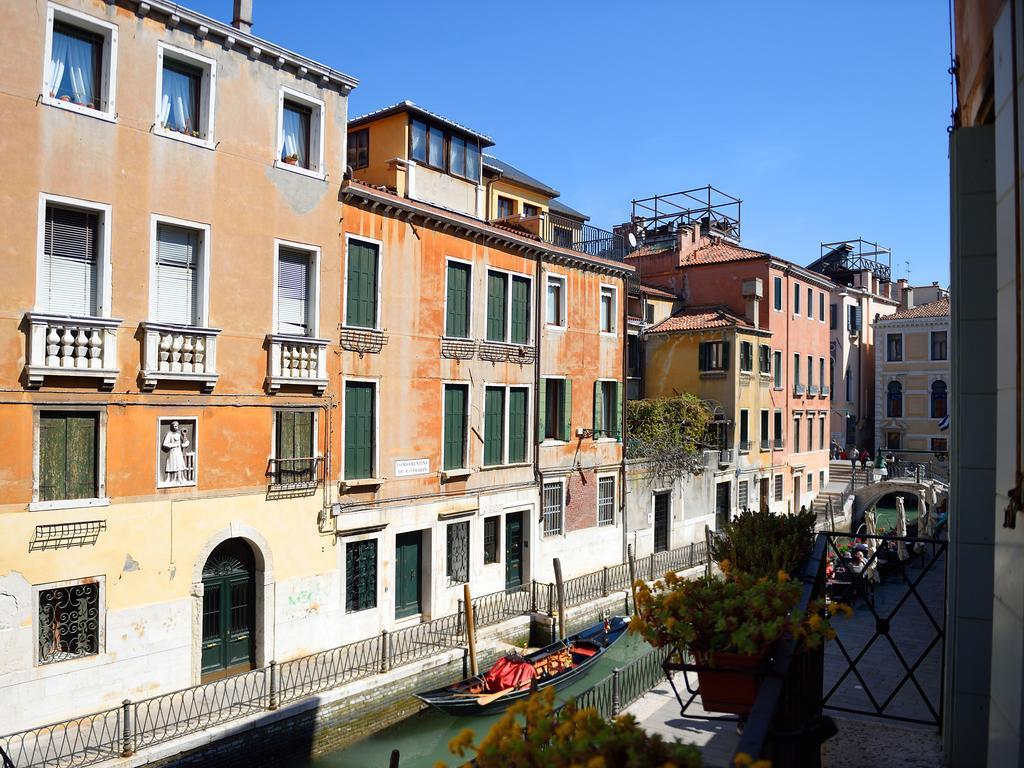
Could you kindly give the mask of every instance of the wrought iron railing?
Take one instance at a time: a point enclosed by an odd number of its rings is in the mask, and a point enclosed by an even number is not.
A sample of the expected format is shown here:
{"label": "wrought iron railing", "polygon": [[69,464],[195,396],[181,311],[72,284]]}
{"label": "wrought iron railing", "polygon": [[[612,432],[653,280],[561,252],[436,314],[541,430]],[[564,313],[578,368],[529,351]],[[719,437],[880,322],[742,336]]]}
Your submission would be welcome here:
{"label": "wrought iron railing", "polygon": [[619,261],[623,260],[627,250],[622,236],[572,219],[549,213],[545,220],[542,238],[545,242],[592,256]]}
{"label": "wrought iron railing", "polygon": [[324,457],[306,457],[302,458],[270,459],[267,474],[269,481],[270,490],[277,491],[315,489],[323,480]]}
{"label": "wrought iron railing", "polygon": [[[594,708],[603,718],[612,718],[649,691],[664,677],[662,664],[671,651],[667,648],[652,648],[643,655],[633,660],[623,667],[613,670],[612,674],[576,696],[571,702],[579,709]],[[561,712],[565,705],[563,704],[555,713]]]}

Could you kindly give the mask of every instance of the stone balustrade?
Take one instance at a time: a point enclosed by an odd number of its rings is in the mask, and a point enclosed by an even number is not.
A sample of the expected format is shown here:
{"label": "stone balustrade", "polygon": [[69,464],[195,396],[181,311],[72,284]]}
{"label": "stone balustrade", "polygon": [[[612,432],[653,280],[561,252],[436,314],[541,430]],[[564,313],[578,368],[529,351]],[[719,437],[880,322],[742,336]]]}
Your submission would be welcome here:
{"label": "stone balustrade", "polygon": [[148,390],[155,388],[159,381],[198,381],[204,390],[209,391],[215,386],[218,376],[216,364],[216,342],[220,329],[194,327],[148,322],[142,324],[144,333],[143,358],[139,376],[141,389]]}
{"label": "stone balustrade", "polygon": [[268,364],[267,387],[270,392],[276,392],[283,386],[311,387],[317,390],[317,394],[322,394],[328,385],[326,357],[327,340],[304,337],[272,334],[268,338]]}
{"label": "stone balustrade", "polygon": [[55,376],[95,378],[101,379],[103,388],[112,388],[119,372],[117,365],[117,330],[121,323],[119,319],[73,316],[31,312],[26,315],[27,330],[26,371],[27,386],[40,387],[46,378]]}

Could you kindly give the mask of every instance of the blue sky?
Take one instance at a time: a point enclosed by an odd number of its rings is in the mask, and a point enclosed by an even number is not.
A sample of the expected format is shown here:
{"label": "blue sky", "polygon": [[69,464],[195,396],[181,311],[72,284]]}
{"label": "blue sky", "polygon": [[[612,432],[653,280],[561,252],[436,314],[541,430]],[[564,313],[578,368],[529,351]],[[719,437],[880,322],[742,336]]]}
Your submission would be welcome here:
{"label": "blue sky", "polygon": [[[254,0],[254,33],[359,78],[349,108],[354,116],[407,98],[495,138],[491,152],[560,190],[565,203],[590,214],[595,225],[606,227],[629,218],[631,199],[710,184],[742,199],[743,243],[804,265],[818,256],[820,242],[861,236],[892,248],[894,274],[904,277],[909,260],[912,283],[949,282],[947,129],[950,107],[947,3],[918,0],[855,2],[594,2],[502,3],[351,2]],[[231,0],[186,0],[187,5],[216,18],[230,21]]]}

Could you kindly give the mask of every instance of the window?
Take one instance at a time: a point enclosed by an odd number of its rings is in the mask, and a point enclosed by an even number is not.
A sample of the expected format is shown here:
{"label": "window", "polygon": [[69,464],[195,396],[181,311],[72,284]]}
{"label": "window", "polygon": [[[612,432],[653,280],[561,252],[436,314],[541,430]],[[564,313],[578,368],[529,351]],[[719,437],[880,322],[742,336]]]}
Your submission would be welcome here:
{"label": "window", "polygon": [[899,382],[893,381],[887,385],[886,416],[890,418],[902,418],[902,386]]}
{"label": "window", "polygon": [[654,323],[655,309],[654,304],[650,302],[645,302],[645,322],[650,325]]}
{"label": "window", "polygon": [[780,351],[773,351],[774,388],[782,390],[783,386],[782,351]]}
{"label": "window", "polygon": [[[478,139],[449,133],[437,125],[427,123],[414,118],[411,122],[410,141],[410,155],[414,161],[426,164],[438,170],[445,171],[473,182],[480,182],[480,149]],[[448,146],[447,163],[445,150]]]}
{"label": "window", "polygon": [[807,289],[807,317],[813,319],[814,315],[813,296],[813,289],[809,287]]}
{"label": "window", "polygon": [[759,348],[759,373],[765,376],[769,376],[771,372],[771,350],[769,346],[761,344]]}
{"label": "window", "polygon": [[154,132],[175,138],[179,138],[211,148],[215,146],[213,137],[214,97],[214,86],[216,78],[216,62],[208,58],[158,42],[158,96]]}
{"label": "window", "polygon": [[930,334],[931,360],[946,360],[948,355],[947,350],[947,331],[932,331]]}
{"label": "window", "polygon": [[279,125],[277,167],[323,178],[325,174],[323,155],[324,103],[319,100],[289,88],[282,88],[279,97],[278,121]]}
{"label": "window", "polygon": [[598,477],[598,499],[597,522],[598,526],[613,525],[615,520],[615,476]]}
{"label": "window", "polygon": [[807,451],[814,451],[814,443],[813,439],[814,433],[814,426],[813,415],[809,410],[807,421],[808,426],[807,431]]}
{"label": "window", "polygon": [[551,326],[566,327],[566,308],[565,303],[566,281],[564,277],[548,275],[546,291],[546,323]]}
{"label": "window", "polygon": [[616,329],[616,289],[611,286],[602,285],[600,289],[600,331],[603,333],[614,333]]}
{"label": "window", "polygon": [[826,483],[825,476],[825,470],[821,470],[819,473],[819,490],[823,490]]}
{"label": "window", "polygon": [[366,540],[364,541],[350,542],[346,544],[346,612],[351,613],[375,608],[377,604],[377,540]]}
{"label": "window", "polygon": [[825,321],[825,295],[822,291],[819,295],[819,320],[823,322]]}
{"label": "window", "polygon": [[832,303],[834,304],[830,304],[830,330],[835,330],[837,327],[837,312],[838,308],[836,304]]}
{"label": "window", "polygon": [[773,291],[774,309],[780,312],[783,308],[783,299],[782,278],[778,276],[773,278]]}
{"label": "window", "polygon": [[737,485],[737,506],[740,511],[746,511],[749,507],[749,484],[747,480],[740,480]]}
{"label": "window", "polygon": [[747,341],[740,341],[740,371],[746,373],[751,373],[753,366],[753,346],[751,342]]}
{"label": "window", "polygon": [[563,524],[563,486],[561,482],[544,482],[543,489],[543,536],[562,534]]}
{"label": "window", "polygon": [[903,346],[902,344],[903,338],[901,333],[890,333],[886,335],[887,361],[902,361],[903,357]]}
{"label": "window", "polygon": [[158,418],[158,449],[157,488],[196,486],[197,470],[198,438],[197,422],[195,418],[168,418]]}
{"label": "window", "polygon": [[[819,450],[825,450],[827,446],[826,445],[825,431],[826,423],[826,418],[824,415],[820,415],[819,420]],[[822,480],[822,485],[824,484]]]}
{"label": "window", "polygon": [[774,448],[779,449],[783,448],[783,412],[777,409],[774,413]]}
{"label": "window", "polygon": [[498,196],[497,201],[497,218],[501,219],[513,216],[515,212],[515,201],[509,198],[502,196]]}
{"label": "window", "polygon": [[354,170],[365,168],[369,165],[369,128],[365,128],[353,132],[348,135],[347,156],[347,164]]}
{"label": "window", "polygon": [[844,376],[845,384],[845,398],[847,402],[852,402],[852,377],[850,369],[847,369]]}
{"label": "window", "polygon": [[535,205],[527,203],[523,203],[523,213],[524,217],[534,217],[539,216],[540,212],[539,207]]}
{"label": "window", "polygon": [[801,387],[800,374],[800,356],[798,353],[794,353],[793,358],[793,381],[795,387]]}
{"label": "window", "polygon": [[761,410],[760,415],[760,450],[769,450],[770,433],[769,431],[770,425],[770,418],[768,410]]}
{"label": "window", "polygon": [[886,448],[889,450],[899,450],[901,447],[901,433],[898,431],[886,431]]}
{"label": "window", "polygon": [[76,316],[98,316],[102,314],[103,276],[106,255],[105,230],[106,212],[62,205],[44,199],[43,233],[43,250],[40,261],[37,304],[41,310]]}
{"label": "window", "polygon": [[813,358],[811,355],[807,355],[807,383],[809,392],[814,385],[813,384],[814,379],[813,375],[814,371]]}
{"label": "window", "polygon": [[621,399],[621,383],[614,381],[596,381],[594,385],[594,435],[595,439],[599,437],[612,438],[617,440],[621,438],[622,406]]}
{"label": "window", "polygon": [[344,393],[344,475],[346,480],[359,479],[368,479],[374,477],[376,438],[376,385],[372,382],[346,381]]}
{"label": "window", "polygon": [[411,152],[413,159],[418,162],[425,163],[437,169],[444,170],[445,164],[444,151],[445,139],[443,130],[436,126],[427,124],[419,120],[413,120],[411,134]]}
{"label": "window", "polygon": [[800,452],[800,418],[794,418],[793,423],[793,452],[796,453]]}
{"label": "window", "polygon": [[487,386],[485,390],[484,417],[484,466],[521,463],[526,460],[527,430],[527,389],[522,387]]}
{"label": "window", "polygon": [[819,358],[819,385],[822,389],[822,393],[824,394],[825,384],[825,358]]}
{"label": "window", "polygon": [[101,613],[101,584],[98,580],[91,579],[65,586],[46,586],[38,589],[37,639],[38,663],[42,665],[98,654],[100,650],[100,632],[104,622]]}
{"label": "window", "polygon": [[44,67],[43,99],[45,103],[112,121],[116,118],[115,106],[117,26],[85,14],[55,5],[49,5],[47,11],[46,57]]}
{"label": "window", "polygon": [[739,415],[739,425],[740,431],[739,442],[739,451],[748,451],[750,447],[749,438],[749,413],[747,409],[741,409]]}
{"label": "window", "polygon": [[848,331],[853,332],[858,332],[861,328],[861,307],[858,305],[852,305],[848,307],[848,316],[847,320],[848,326]]}
{"label": "window", "polygon": [[98,413],[85,411],[44,411],[39,413],[38,428],[38,471],[37,476],[38,502],[48,502],[81,499],[98,499],[100,495],[100,421]]}
{"label": "window", "polygon": [[484,519],[484,564],[492,564],[498,562],[499,541],[500,533],[500,516],[495,515]]}
{"label": "window", "polygon": [[948,411],[947,404],[947,386],[944,381],[938,380],[931,384],[930,401],[931,418],[941,419],[947,416]]}
{"label": "window", "polygon": [[450,585],[469,582],[469,521],[462,521],[447,525],[446,560],[446,574]]}
{"label": "window", "polygon": [[345,287],[346,298],[345,325],[360,328],[376,328],[378,324],[378,299],[380,262],[378,245],[350,238],[347,243],[347,257]]}
{"label": "window", "polygon": [[289,486],[308,485],[315,482],[315,440],[315,420],[313,411],[288,410],[275,412],[275,425],[274,456],[272,479],[274,485]]}
{"label": "window", "polygon": [[721,371],[728,370],[729,354],[729,342],[725,341],[713,341],[711,342],[701,342],[698,349],[699,357],[699,371]]}
{"label": "window", "polygon": [[157,322],[183,326],[203,326],[206,322],[204,309],[206,274],[205,266],[208,229],[188,227],[154,219],[155,235],[153,277],[151,292],[151,318]]}
{"label": "window", "polygon": [[813,485],[814,477],[813,472],[808,472],[806,478],[807,476],[807,491],[812,493],[813,489]]}
{"label": "window", "polygon": [[948,440],[945,438],[930,438],[930,450],[937,453],[948,453]]}
{"label": "window", "polygon": [[471,338],[471,281],[472,267],[468,264],[449,260],[447,264],[445,320],[445,335],[454,338]]}
{"label": "window", "polygon": [[539,427],[544,440],[568,441],[571,436],[571,380],[566,379],[546,378],[540,381],[543,409],[540,416],[541,422]]}
{"label": "window", "polygon": [[467,445],[468,385],[462,384],[445,384],[443,388],[443,417],[444,421],[443,434],[443,470],[464,469],[467,463],[466,450]]}
{"label": "window", "polygon": [[783,489],[784,479],[782,475],[774,475],[774,500],[780,503],[783,499]]}
{"label": "window", "polygon": [[315,336],[317,329],[316,296],[317,270],[316,271],[317,253],[278,244],[276,298],[276,333],[288,335]]}
{"label": "window", "polygon": [[800,284],[794,284],[793,311],[793,315],[798,315],[800,312],[801,288]]}
{"label": "window", "polygon": [[488,276],[487,321],[486,325],[487,341],[508,342],[515,344],[529,344],[530,312],[530,281],[526,277],[490,270]]}

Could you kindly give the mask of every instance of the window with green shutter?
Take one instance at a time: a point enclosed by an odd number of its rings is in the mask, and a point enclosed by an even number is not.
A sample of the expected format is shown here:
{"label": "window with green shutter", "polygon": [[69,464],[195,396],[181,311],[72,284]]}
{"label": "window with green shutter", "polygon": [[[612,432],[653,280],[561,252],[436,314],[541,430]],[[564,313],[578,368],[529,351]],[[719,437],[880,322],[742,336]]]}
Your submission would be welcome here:
{"label": "window with green shutter", "polygon": [[373,477],[375,388],[373,382],[349,382],[345,383],[345,424],[344,447],[345,479],[360,479]]}
{"label": "window with green shutter", "polygon": [[484,465],[499,465],[503,463],[504,432],[504,411],[505,389],[500,387],[487,387],[485,391],[484,426]]}
{"label": "window with green shutter", "polygon": [[89,498],[98,497],[98,453],[99,417],[97,413],[81,412],[42,412],[39,416],[39,501],[50,501]]}
{"label": "window with green shutter", "polygon": [[466,426],[468,391],[468,385],[453,385],[449,384],[444,386],[444,415],[443,456],[443,470],[465,468]]}
{"label": "window with green shutter", "polygon": [[526,462],[527,406],[527,388],[511,387],[508,392],[509,403],[508,430],[508,463],[514,463]]}
{"label": "window with green shutter", "polygon": [[504,342],[506,338],[507,298],[506,294],[507,284],[507,275],[493,271],[488,271],[488,279],[486,336],[488,341]]}
{"label": "window with green shutter", "polygon": [[314,441],[314,415],[312,411],[289,410],[276,412],[275,435],[275,469],[274,484],[313,482],[314,477],[314,463],[311,458],[315,456]]}
{"label": "window with green shutter", "polygon": [[526,278],[513,275],[512,280],[511,313],[511,343],[518,344],[527,344],[529,340],[530,292],[530,281]]}
{"label": "window with green shutter", "polygon": [[375,608],[377,604],[377,540],[349,542],[346,546],[346,612],[355,612]]}
{"label": "window with green shutter", "polygon": [[597,381],[594,385],[594,439],[604,437],[620,439],[621,407],[620,384],[614,381]]}
{"label": "window with green shutter", "polygon": [[346,316],[345,325],[366,328],[375,328],[377,323],[377,305],[378,245],[352,239],[348,243],[346,285]]}
{"label": "window with green shutter", "polygon": [[447,267],[447,274],[445,335],[449,337],[466,338],[470,337],[470,283],[471,269],[470,265],[457,262],[449,261]]}

